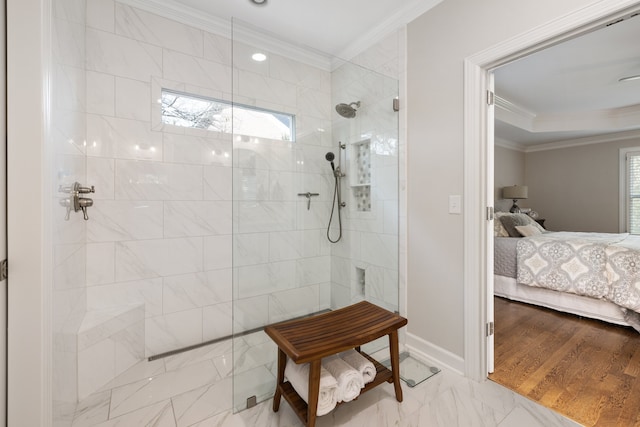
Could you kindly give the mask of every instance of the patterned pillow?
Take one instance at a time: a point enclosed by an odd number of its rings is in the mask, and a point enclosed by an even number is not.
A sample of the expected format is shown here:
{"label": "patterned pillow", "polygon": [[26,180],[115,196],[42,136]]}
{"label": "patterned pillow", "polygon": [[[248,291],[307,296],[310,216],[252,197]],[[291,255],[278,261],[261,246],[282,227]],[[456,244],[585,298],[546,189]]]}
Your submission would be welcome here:
{"label": "patterned pillow", "polygon": [[494,217],[494,236],[497,237],[509,237],[509,235],[507,231],[502,224],[501,220],[499,219],[503,216],[508,215],[512,215],[511,213],[507,212],[495,212]]}
{"label": "patterned pillow", "polygon": [[515,227],[518,226],[522,226],[531,225],[532,222],[535,223],[535,221],[525,214],[514,214],[502,216],[500,218],[501,223],[506,230],[510,237],[522,237],[522,236]]}

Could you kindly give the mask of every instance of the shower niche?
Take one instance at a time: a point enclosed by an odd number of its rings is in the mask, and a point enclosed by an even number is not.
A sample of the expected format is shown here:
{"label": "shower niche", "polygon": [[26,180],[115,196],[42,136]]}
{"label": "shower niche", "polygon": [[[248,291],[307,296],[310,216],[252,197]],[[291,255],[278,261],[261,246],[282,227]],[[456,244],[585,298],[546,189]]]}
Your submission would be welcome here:
{"label": "shower niche", "polygon": [[355,210],[359,212],[371,212],[371,139],[365,139],[351,144],[351,159],[350,170],[352,171],[350,184]]}

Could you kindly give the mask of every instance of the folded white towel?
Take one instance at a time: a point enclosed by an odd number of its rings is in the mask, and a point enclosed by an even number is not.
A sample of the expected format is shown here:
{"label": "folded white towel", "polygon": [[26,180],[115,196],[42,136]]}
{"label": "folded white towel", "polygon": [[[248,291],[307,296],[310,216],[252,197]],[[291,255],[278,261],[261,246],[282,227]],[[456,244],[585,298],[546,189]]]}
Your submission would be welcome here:
{"label": "folded white towel", "polygon": [[364,386],[363,376],[346,362],[336,355],[322,359],[322,366],[334,376],[338,383],[337,400],[339,402],[343,401],[348,402],[359,396],[361,390]]}
{"label": "folded white towel", "polygon": [[[317,408],[316,412],[317,416],[325,415],[334,409],[337,403],[338,382],[327,370],[321,367],[320,380],[320,388]],[[288,358],[285,370],[285,375],[288,380],[301,398],[308,403],[309,364],[297,364]]]}
{"label": "folded white towel", "polygon": [[360,372],[363,378],[364,384],[366,384],[373,381],[375,377],[377,372],[375,367],[373,363],[368,359],[354,349],[353,349],[340,353],[339,356],[353,368]]}

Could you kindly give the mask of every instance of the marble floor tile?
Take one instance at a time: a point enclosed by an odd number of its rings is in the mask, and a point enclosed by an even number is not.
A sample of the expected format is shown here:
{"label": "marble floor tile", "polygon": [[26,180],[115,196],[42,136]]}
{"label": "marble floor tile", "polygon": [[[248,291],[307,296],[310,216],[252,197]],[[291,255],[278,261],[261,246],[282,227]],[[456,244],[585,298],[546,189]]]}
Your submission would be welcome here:
{"label": "marble floor tile", "polygon": [[173,371],[116,388],[112,393],[110,415],[117,416],[168,399],[172,397],[216,382],[220,379],[212,362],[208,360]]}
{"label": "marble floor tile", "polygon": [[[71,427],[133,427],[142,426],[165,427],[299,427],[303,425],[283,398],[279,412],[273,413],[271,396],[275,382],[271,366],[265,365],[233,375],[232,341],[230,340],[151,362],[143,361],[126,371],[101,390],[78,404]],[[475,382],[444,368],[441,372],[412,388],[403,383],[403,402],[397,402],[392,384],[384,384],[361,396],[356,400],[340,406],[330,413],[317,419],[317,427],[475,427],[578,427],[576,423],[491,381]],[[257,360],[265,356],[254,352],[253,347],[272,352],[261,334],[244,339],[237,348],[246,359]],[[243,408],[249,395],[257,395],[259,405],[235,413],[232,407]],[[232,398],[235,391],[237,402]]]}
{"label": "marble floor tile", "polygon": [[177,396],[171,399],[174,407],[174,413],[178,427],[187,427],[201,421],[229,410],[232,406],[232,397],[233,381],[231,377],[227,377],[218,382],[206,386]]}
{"label": "marble floor tile", "polygon": [[152,377],[157,377],[157,376],[165,373],[165,364],[163,360],[150,361],[144,360],[139,362],[118,376],[101,388],[102,391],[109,390],[145,379]]}
{"label": "marble floor tile", "polygon": [[134,427],[138,426],[153,427],[176,427],[175,419],[173,413],[171,402],[168,400],[156,403],[156,404],[133,411],[124,415],[112,418],[102,423],[94,425],[96,427]]}
{"label": "marble floor tile", "polygon": [[86,398],[77,406],[71,426],[74,427],[88,427],[93,426],[101,422],[108,420],[111,395],[111,390],[107,390],[107,391],[95,393]]}
{"label": "marble floor tile", "polygon": [[229,339],[192,350],[164,358],[166,369],[168,371],[174,370],[196,363],[202,362],[202,361],[214,359],[220,356],[232,353],[232,340]]}

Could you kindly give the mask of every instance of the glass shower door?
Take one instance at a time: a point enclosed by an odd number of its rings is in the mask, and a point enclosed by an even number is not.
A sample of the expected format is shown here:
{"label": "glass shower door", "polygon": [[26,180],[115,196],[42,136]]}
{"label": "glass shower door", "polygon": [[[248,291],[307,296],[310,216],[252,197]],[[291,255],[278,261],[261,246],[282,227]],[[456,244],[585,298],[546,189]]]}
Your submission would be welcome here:
{"label": "glass shower door", "polygon": [[[393,311],[398,310],[398,118],[391,105],[398,92],[398,81],[362,66],[325,57],[326,68],[274,52],[260,43],[260,30],[234,20],[233,25],[233,277],[233,356],[234,410],[240,410],[271,397],[275,389],[277,348],[263,331],[265,325],[335,309],[366,299]],[[333,237],[339,222],[334,220],[328,229],[333,204],[335,183],[328,152],[334,153],[334,167],[340,165],[346,173],[340,184],[346,205],[340,209],[344,237],[335,245],[327,239],[328,230]],[[354,117],[346,119],[337,113],[335,105],[361,101]],[[269,120],[249,115],[246,110],[272,115]],[[368,175],[366,183],[358,181],[361,174]],[[281,131],[267,132],[275,127]]]}

